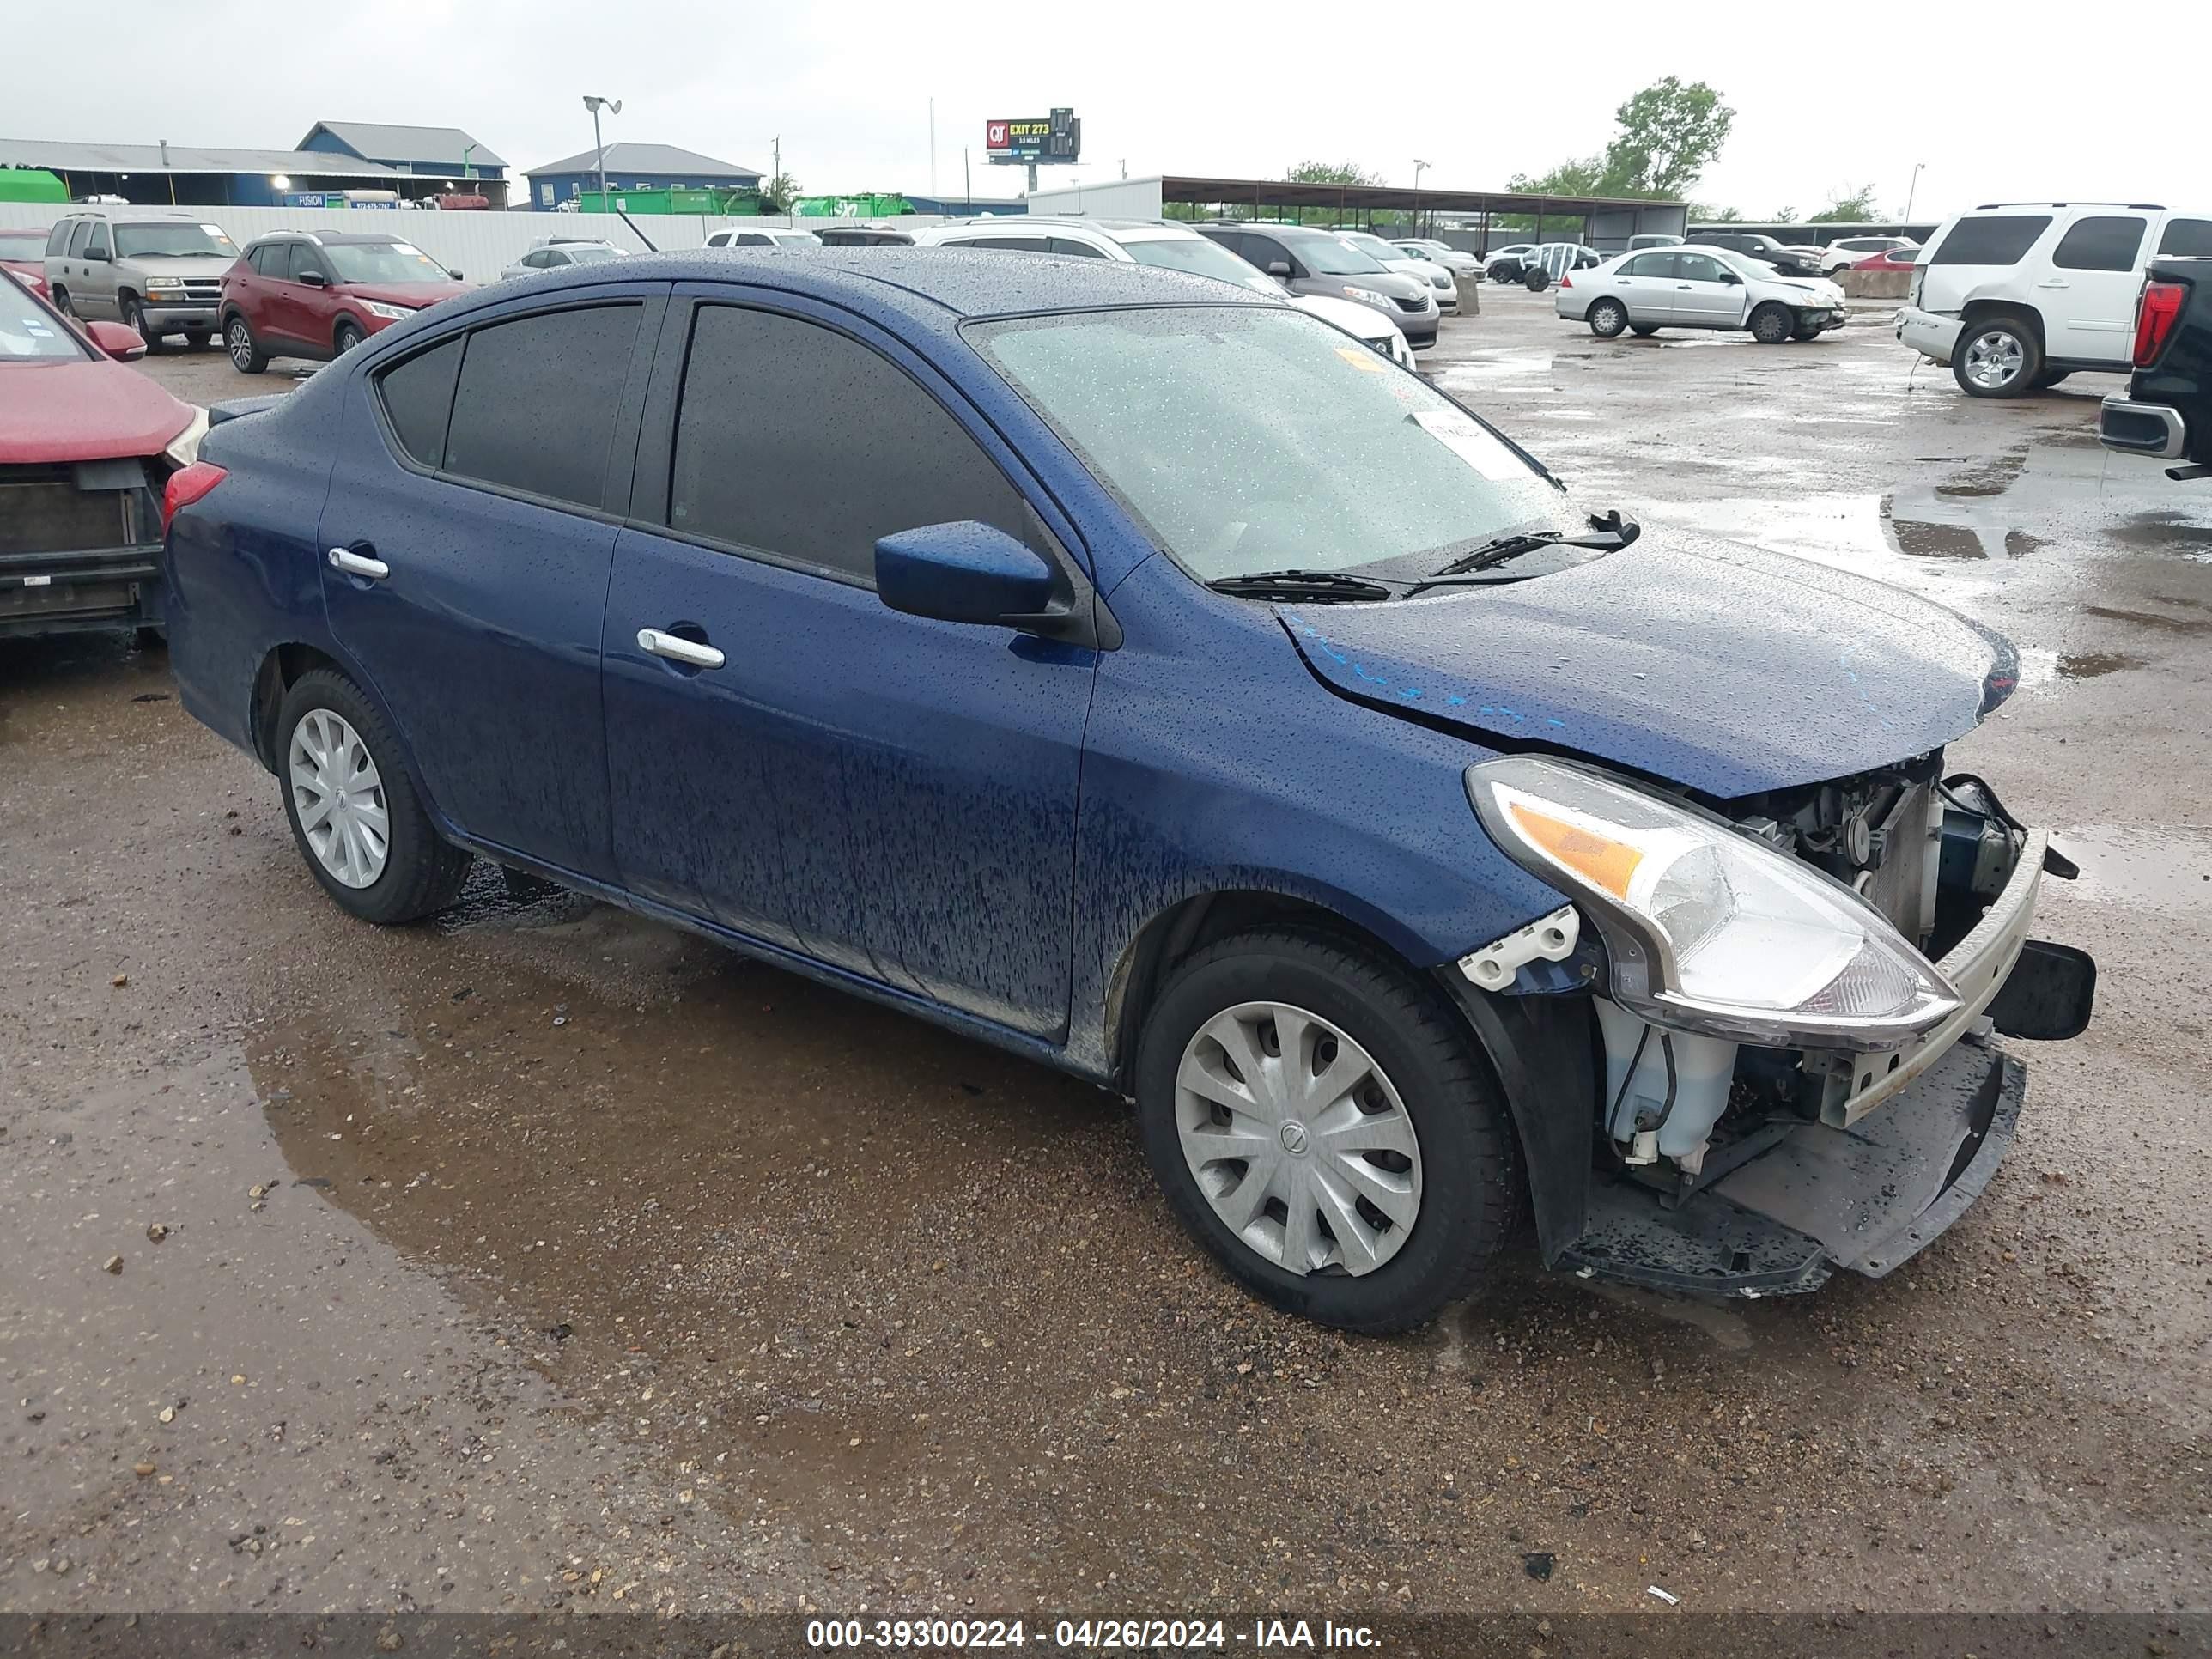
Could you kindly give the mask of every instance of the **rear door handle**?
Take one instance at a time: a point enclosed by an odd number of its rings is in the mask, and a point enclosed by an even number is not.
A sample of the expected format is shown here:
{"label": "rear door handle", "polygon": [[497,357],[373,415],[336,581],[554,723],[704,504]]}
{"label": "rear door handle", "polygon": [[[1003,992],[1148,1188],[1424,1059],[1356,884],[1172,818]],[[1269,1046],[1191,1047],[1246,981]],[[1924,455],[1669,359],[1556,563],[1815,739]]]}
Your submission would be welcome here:
{"label": "rear door handle", "polygon": [[2070,283],[2062,279],[2052,278],[2039,282],[2035,286],[2039,289],[2063,289],[2070,287]]}
{"label": "rear door handle", "polygon": [[640,647],[648,653],[699,668],[720,668],[726,661],[725,653],[718,648],[660,630],[648,628],[640,629],[636,636]]}
{"label": "rear door handle", "polygon": [[348,574],[380,580],[388,576],[390,568],[387,563],[380,560],[354,552],[346,549],[334,547],[329,550],[328,561],[333,568]]}

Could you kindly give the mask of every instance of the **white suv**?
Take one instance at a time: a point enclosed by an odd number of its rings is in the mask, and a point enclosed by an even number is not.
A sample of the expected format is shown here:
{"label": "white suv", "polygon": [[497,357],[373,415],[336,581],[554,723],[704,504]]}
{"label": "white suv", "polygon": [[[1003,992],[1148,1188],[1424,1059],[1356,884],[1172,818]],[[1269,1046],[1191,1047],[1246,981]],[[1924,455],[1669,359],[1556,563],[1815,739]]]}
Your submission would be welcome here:
{"label": "white suv", "polygon": [[2130,372],[2135,309],[2147,260],[2156,255],[2212,256],[2212,214],[2177,212],[2149,204],[1988,204],[1953,217],[1940,228],[1914,269],[1909,302],[1897,315],[1894,331],[1901,343],[1952,369],[1957,383],[1970,397],[2012,398],[2054,386],[2074,372]]}

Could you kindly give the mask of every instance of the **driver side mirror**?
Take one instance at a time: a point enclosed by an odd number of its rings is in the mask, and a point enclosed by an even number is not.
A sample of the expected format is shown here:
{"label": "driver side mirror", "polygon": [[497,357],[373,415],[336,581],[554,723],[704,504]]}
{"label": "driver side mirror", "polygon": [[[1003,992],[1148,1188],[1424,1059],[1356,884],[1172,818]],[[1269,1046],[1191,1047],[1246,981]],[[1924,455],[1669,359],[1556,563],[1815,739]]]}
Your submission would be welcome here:
{"label": "driver side mirror", "polygon": [[1720,279],[1724,285],[1732,286],[1740,286],[1743,284],[1743,277],[1731,271],[1726,271]]}
{"label": "driver side mirror", "polygon": [[309,270],[301,273],[298,280],[304,285],[317,288],[326,288],[329,284],[329,278],[320,270]]}
{"label": "driver side mirror", "polygon": [[109,250],[98,247],[88,247],[80,257],[88,262],[94,263],[112,263],[112,255]]}
{"label": "driver side mirror", "polygon": [[1030,626],[1051,621],[1050,608],[1061,585],[1058,572],[1041,554],[998,528],[975,520],[920,526],[884,537],[874,544],[875,578],[880,599],[893,611],[945,622]]}
{"label": "driver side mirror", "polygon": [[457,269],[448,270],[447,274],[450,280],[456,282],[460,282],[464,279],[462,271]]}
{"label": "driver side mirror", "polygon": [[131,362],[145,356],[146,343],[135,329],[118,322],[91,321],[83,325],[88,339],[106,356],[118,362]]}
{"label": "driver side mirror", "polygon": [[1287,279],[1292,275],[1291,265],[1285,260],[1270,260],[1265,267],[1266,273],[1275,277]]}

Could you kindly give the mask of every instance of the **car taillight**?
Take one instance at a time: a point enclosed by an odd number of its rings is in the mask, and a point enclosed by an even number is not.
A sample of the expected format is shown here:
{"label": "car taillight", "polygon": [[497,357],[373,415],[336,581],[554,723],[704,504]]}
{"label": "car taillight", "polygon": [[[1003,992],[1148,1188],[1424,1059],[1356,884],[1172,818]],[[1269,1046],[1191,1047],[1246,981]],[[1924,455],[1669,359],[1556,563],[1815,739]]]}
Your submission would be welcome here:
{"label": "car taillight", "polygon": [[2154,282],[2146,284],[2139,301],[2133,361],[2136,367],[2148,367],[2154,363],[2163,349],[2188,292],[2185,283]]}
{"label": "car taillight", "polygon": [[1571,276],[1563,274],[1560,279],[1559,285],[1562,289],[1569,289],[1572,286]]}
{"label": "car taillight", "polygon": [[212,463],[196,461],[172,473],[166,484],[162,504],[161,527],[165,538],[178,512],[202,500],[227,477],[227,470]]}

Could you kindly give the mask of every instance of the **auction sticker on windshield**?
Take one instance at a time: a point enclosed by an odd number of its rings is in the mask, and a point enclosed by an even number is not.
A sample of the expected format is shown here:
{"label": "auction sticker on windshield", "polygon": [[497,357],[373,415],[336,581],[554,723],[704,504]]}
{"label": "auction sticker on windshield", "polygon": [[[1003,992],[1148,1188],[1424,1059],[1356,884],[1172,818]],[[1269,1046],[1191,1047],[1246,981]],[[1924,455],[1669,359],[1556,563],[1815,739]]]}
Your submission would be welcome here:
{"label": "auction sticker on windshield", "polygon": [[1510,483],[1527,477],[1528,466],[1511,450],[1474,420],[1459,411],[1428,410],[1412,412],[1410,418],[1487,480]]}

